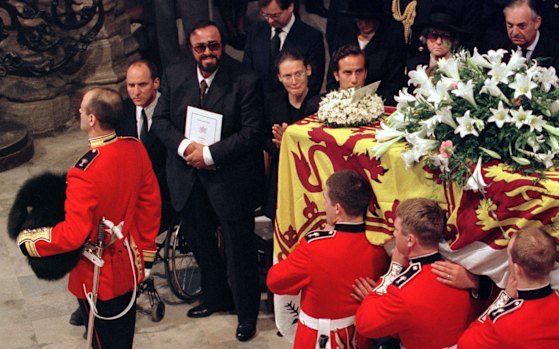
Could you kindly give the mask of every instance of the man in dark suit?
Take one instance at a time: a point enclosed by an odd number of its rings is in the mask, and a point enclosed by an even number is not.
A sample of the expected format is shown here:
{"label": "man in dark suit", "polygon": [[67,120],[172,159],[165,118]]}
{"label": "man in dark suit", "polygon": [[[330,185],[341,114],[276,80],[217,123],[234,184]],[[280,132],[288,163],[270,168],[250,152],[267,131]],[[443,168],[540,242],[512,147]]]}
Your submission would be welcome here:
{"label": "man in dark suit", "polygon": [[[390,35],[386,32],[385,17],[380,0],[375,0],[366,2],[354,0],[349,2],[349,6],[342,10],[342,14],[355,20],[354,25],[347,30],[336,33],[331,49],[335,51],[340,47],[347,44],[359,46],[365,53],[367,73],[365,84],[369,84],[376,81],[381,81],[377,92],[385,101],[385,105],[395,105],[394,97],[402,85],[405,77],[404,72],[405,56],[395,50]],[[327,90],[337,89],[338,85],[334,78],[333,73],[330,69],[327,78]]]}
{"label": "man in dark suit", "polygon": [[260,14],[267,21],[256,23],[248,35],[243,58],[243,64],[257,72],[264,84],[264,91],[268,93],[281,91],[283,87],[277,79],[277,70],[275,66],[275,61],[279,52],[286,48],[297,48],[311,67],[312,74],[309,78],[309,86],[311,95],[319,93],[323,82],[325,69],[325,51],[322,33],[316,29],[303,22],[293,14],[293,0],[259,0]]}
{"label": "man in dark suit", "polygon": [[504,13],[508,37],[510,41],[501,47],[511,50],[522,50],[524,57],[528,59],[541,59],[540,65],[547,67],[553,66],[559,72],[559,45],[553,41],[547,36],[541,35],[539,29],[542,22],[538,3],[534,0],[512,0],[504,9]]}
{"label": "man in dark suit", "polygon": [[157,68],[152,62],[142,59],[134,61],[129,65],[126,76],[126,85],[129,98],[123,100],[123,115],[116,130],[118,136],[128,136],[140,139],[146,148],[159,184],[162,198],[162,215],[160,232],[168,228],[172,217],[172,209],[170,205],[170,201],[165,169],[166,149],[162,142],[158,139],[151,128],[153,121],[153,114],[160,95],[158,91],[160,84],[160,79]]}
{"label": "man in dark suit", "polygon": [[[222,34],[216,24],[210,21],[201,21],[195,25],[189,36],[189,45],[195,61],[184,60],[168,67],[162,77],[162,93],[155,111],[153,129],[167,148],[167,177],[173,206],[180,214],[184,224],[188,243],[194,253],[201,271],[203,302],[186,312],[189,317],[205,317],[219,311],[233,310],[233,302],[236,307],[239,323],[236,334],[237,340],[246,341],[254,337],[260,297],[257,257],[254,236],[254,210],[261,201],[264,187],[262,143],[264,132],[261,88],[257,75],[247,69],[223,52]],[[204,145],[185,137],[185,117],[188,107],[196,106],[222,115],[221,139],[212,144]],[[218,223],[221,228],[227,263],[227,274],[219,252],[215,233]]]}

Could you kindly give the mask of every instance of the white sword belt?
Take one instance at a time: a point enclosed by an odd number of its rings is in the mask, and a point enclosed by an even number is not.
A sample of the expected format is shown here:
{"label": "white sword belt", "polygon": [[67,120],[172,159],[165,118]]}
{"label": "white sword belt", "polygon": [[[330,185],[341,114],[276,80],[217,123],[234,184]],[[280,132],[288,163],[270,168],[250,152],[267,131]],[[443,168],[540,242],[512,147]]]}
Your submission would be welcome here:
{"label": "white sword belt", "polygon": [[330,332],[339,329],[343,329],[351,326],[355,324],[355,316],[351,316],[343,318],[335,319],[329,319],[315,318],[307,314],[301,309],[299,315],[299,320],[303,325],[312,329],[317,330],[317,344],[316,348],[318,348],[318,338],[323,335],[330,337]]}

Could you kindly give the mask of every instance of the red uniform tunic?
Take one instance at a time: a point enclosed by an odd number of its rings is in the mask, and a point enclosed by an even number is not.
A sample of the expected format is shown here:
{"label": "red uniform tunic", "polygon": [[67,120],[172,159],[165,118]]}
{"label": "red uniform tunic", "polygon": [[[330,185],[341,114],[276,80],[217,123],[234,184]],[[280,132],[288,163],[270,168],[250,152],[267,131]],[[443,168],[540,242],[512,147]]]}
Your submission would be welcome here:
{"label": "red uniform tunic", "polygon": [[[65,220],[55,226],[22,231],[18,237],[18,243],[25,254],[36,257],[48,256],[78,249],[88,240],[96,242],[99,222],[103,217],[117,224],[124,220],[123,235],[129,239],[133,254],[138,283],[143,280],[144,262],[149,268],[155,257],[155,238],[159,229],[161,206],[159,188],[147,152],[140,141],[130,138],[118,138],[112,133],[106,136],[91,139],[91,148],[67,174],[67,186],[65,206]],[[135,287],[128,253],[122,241],[118,240],[103,250],[104,265],[101,269],[98,293],[98,298],[103,301],[111,299],[131,291]],[[92,290],[94,264],[83,256],[70,274],[68,288],[77,298],[85,298],[82,285],[85,284],[87,292]],[[107,233],[105,242],[110,241]]]}
{"label": "red uniform tunic", "polygon": [[[268,287],[273,293],[295,295],[301,291],[301,309],[311,317],[325,319],[338,319],[353,316],[359,304],[350,295],[352,291],[352,285],[358,277],[371,277],[375,280],[385,272],[388,264],[388,257],[384,248],[370,244],[364,235],[365,224],[336,224],[334,231],[317,231],[309,233],[286,259],[274,265],[268,272],[267,281]],[[299,321],[295,337],[294,348],[308,349],[314,348],[317,340],[317,331],[304,325]],[[354,330],[352,325],[346,330],[341,330],[337,333],[344,343],[349,343],[347,336],[352,337]],[[334,341],[336,334],[331,331],[327,349]]]}
{"label": "red uniform tunic", "polygon": [[402,345],[409,349],[429,349],[449,347],[455,345],[473,317],[470,296],[467,290],[456,289],[438,282],[435,275],[431,270],[431,263],[441,259],[439,252],[410,260],[410,265],[406,271],[402,272],[388,288],[386,294],[371,293],[363,301],[357,312],[356,319],[356,325],[358,333],[369,338],[379,338],[387,336],[396,336],[400,338]]}
{"label": "red uniform tunic", "polygon": [[492,311],[487,316],[483,316],[470,325],[458,342],[458,348],[471,348],[480,349],[487,348],[496,349],[559,348],[559,296],[549,285],[543,288],[527,291],[518,291],[520,299],[512,300],[503,306]]}

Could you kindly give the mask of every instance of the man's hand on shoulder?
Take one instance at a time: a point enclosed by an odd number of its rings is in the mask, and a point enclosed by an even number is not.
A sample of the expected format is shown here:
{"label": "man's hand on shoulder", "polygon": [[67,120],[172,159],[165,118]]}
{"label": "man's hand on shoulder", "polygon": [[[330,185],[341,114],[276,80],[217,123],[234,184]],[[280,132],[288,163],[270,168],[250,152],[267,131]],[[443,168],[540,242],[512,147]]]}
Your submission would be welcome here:
{"label": "man's hand on shoulder", "polygon": [[376,286],[376,282],[369,277],[361,278],[356,279],[353,285],[353,291],[350,296],[361,303],[366,296],[373,291]]}

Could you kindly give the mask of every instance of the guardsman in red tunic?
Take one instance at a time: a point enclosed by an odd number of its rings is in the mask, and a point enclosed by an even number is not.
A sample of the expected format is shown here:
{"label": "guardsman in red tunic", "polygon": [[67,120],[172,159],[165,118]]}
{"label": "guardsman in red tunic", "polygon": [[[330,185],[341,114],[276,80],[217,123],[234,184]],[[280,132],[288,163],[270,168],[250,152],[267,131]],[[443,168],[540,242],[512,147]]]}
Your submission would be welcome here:
{"label": "guardsman in red tunic", "polygon": [[417,198],[404,201],[398,206],[394,226],[395,246],[389,271],[375,289],[363,301],[357,312],[356,319],[356,326],[358,333],[369,338],[379,338],[389,336],[399,337],[403,347],[410,349],[427,349],[452,347],[471,321],[472,315],[471,299],[468,290],[458,289],[436,281],[437,275],[431,271],[431,264],[441,259],[438,249],[438,244],[444,229],[444,214],[436,202],[427,199]]}
{"label": "guardsman in red tunic", "polygon": [[[90,149],[67,174],[67,186],[65,206],[65,220],[54,226],[22,231],[18,237],[18,244],[24,254],[35,257],[41,257],[59,254],[81,248],[88,240],[96,244],[100,220],[106,219],[118,224],[123,221],[122,234],[128,239],[132,253],[132,264],[122,240],[111,241],[111,235],[105,234],[106,247],[102,256],[104,263],[100,272],[97,307],[99,314],[106,317],[116,315],[125,309],[129,303],[134,305],[123,317],[113,321],[96,320],[93,340],[94,348],[132,348],[135,320],[135,299],[131,302],[132,290],[136,289],[132,268],[136,275],[136,283],[140,283],[149,271],[154,260],[156,250],[155,239],[159,229],[161,203],[158,185],[147,153],[141,142],[132,138],[118,138],[114,132],[122,107],[121,96],[114,90],[97,88],[89,91],[84,95],[80,108],[80,128],[88,134]],[[76,267],[70,273],[68,289],[78,298],[84,319],[88,318],[89,306],[85,300],[84,287],[87,292],[92,291],[94,264],[83,255]]]}
{"label": "guardsman in red tunic", "polygon": [[294,348],[306,349],[315,348],[355,348],[355,334],[354,323],[356,310],[359,304],[351,295],[353,281],[359,277],[370,277],[376,279],[385,272],[388,262],[388,257],[384,248],[370,244],[365,235],[365,224],[363,218],[370,201],[370,187],[367,181],[354,171],[344,170],[333,174],[327,181],[324,196],[324,200],[327,222],[333,228],[322,231],[309,232],[290,255],[284,260],[274,265],[268,272],[267,283],[268,287],[273,293],[295,295],[301,292],[301,307],[295,339]]}
{"label": "guardsman in red tunic", "polygon": [[556,255],[556,245],[552,238],[543,231],[535,228],[527,228],[516,233],[510,241],[507,249],[510,274],[506,288],[495,301],[464,333],[458,343],[458,348],[493,349],[552,348],[559,348],[559,295],[550,288],[550,273],[554,266]]}

